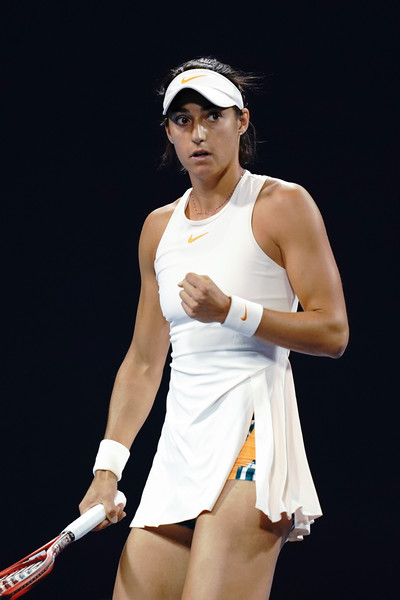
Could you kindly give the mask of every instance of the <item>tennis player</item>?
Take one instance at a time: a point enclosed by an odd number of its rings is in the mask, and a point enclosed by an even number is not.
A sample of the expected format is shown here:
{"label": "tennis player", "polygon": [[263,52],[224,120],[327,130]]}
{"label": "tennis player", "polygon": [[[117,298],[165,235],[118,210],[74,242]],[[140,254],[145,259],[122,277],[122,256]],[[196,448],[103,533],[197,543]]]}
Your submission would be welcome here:
{"label": "tennis player", "polygon": [[148,415],[156,396],[171,343],[172,359],[166,415],[157,451],[119,563],[113,600],[233,600],[238,599],[265,600],[269,596],[278,555],[285,541],[301,540],[310,533],[310,526],[322,513],[305,452],[289,358],[289,350],[312,355],[339,358],[348,342],[348,324],[340,277],[319,209],[302,186],[246,170],[255,146],[245,94],[253,77],[211,58],[192,60],[170,71],[163,86],[163,111],[167,141],[165,159],[175,156],[190,178],[190,186],[181,198],[152,212],[144,222],[139,244],[141,291],[132,343],[120,367],[112,393],[107,426],[95,460],[94,479],[80,506],[81,512],[102,501],[108,517],[99,528],[121,519],[125,513],[112,501],[132,444]]}

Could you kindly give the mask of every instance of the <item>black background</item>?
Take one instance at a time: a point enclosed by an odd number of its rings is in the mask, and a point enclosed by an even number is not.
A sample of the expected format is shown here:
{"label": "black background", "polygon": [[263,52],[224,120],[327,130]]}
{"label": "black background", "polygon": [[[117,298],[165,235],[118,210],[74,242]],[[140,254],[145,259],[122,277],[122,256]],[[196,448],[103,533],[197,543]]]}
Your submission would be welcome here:
{"label": "black background", "polygon": [[[137,5],[133,2],[1,2],[1,72],[3,171],[1,179],[3,337],[1,432],[1,519],[0,570],[54,536],[78,514],[77,506],[91,480],[91,468],[104,428],[112,382],[131,339],[138,291],[137,241],[143,219],[152,209],[175,199],[190,185],[185,175],[157,169],[164,142],[156,87],[169,68],[193,57],[209,54],[240,68],[265,75],[263,90],[250,98],[251,115],[260,139],[259,160],[250,170],[301,183],[313,195],[324,217],[343,280],[351,329],[351,342],[340,361],[292,354],[301,417],[308,456],[324,513],[305,542],[285,545],[278,565],[272,595],[274,599],[332,600],[390,597],[395,593],[395,557],[398,526],[398,435],[395,343],[398,337],[397,234],[398,59],[395,2],[303,2]],[[50,577],[30,593],[31,598],[110,600],[117,559],[129,529],[127,520],[101,534],[91,534],[64,552]],[[133,516],[155,447],[164,412],[165,380],[151,415],[136,441],[120,487],[128,497],[128,518]]]}

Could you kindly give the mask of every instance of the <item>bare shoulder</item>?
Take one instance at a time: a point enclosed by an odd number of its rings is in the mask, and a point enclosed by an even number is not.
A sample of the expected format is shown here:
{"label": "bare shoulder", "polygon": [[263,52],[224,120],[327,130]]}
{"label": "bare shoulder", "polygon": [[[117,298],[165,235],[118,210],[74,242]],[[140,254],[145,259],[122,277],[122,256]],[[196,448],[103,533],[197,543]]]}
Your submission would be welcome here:
{"label": "bare shoulder", "polygon": [[320,229],[324,229],[322,217],[318,207],[311,195],[304,187],[296,183],[285,181],[281,179],[268,177],[260,193],[256,203],[255,213],[260,223],[268,224],[267,227],[271,236],[276,239],[278,237],[281,239],[285,234],[292,236],[297,232],[299,234],[306,232],[315,228]]}
{"label": "bare shoulder", "polygon": [[306,189],[299,184],[286,181],[276,178],[268,177],[257,199],[254,209],[252,226],[255,239],[266,254],[281,266],[285,267],[285,255],[289,247],[299,247],[312,242],[320,243],[326,236],[325,227],[319,210],[315,201]]}
{"label": "bare shoulder", "polygon": [[179,199],[171,203],[158,208],[151,212],[144,221],[140,237],[139,247],[142,253],[148,255],[151,260],[154,261],[157,248],[166,227],[179,201]]}
{"label": "bare shoulder", "polygon": [[319,214],[319,210],[316,203],[308,191],[302,186],[298,184],[275,178],[268,178],[265,183],[261,191],[257,202],[259,203],[263,210],[270,210],[278,213],[278,214],[286,217],[290,216],[297,218],[303,214],[304,216],[313,214]]}

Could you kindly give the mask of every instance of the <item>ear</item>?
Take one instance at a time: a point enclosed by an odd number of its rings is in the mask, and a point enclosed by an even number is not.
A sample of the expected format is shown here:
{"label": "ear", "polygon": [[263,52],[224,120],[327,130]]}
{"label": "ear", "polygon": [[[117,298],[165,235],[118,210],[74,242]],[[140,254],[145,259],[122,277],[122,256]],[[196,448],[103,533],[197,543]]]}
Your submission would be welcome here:
{"label": "ear", "polygon": [[169,141],[172,144],[174,144],[169,128],[168,124],[168,120],[165,126],[165,131]]}
{"label": "ear", "polygon": [[249,125],[250,120],[250,116],[249,111],[247,108],[243,108],[241,114],[239,118],[239,129],[238,131],[239,135],[243,135],[247,130]]}

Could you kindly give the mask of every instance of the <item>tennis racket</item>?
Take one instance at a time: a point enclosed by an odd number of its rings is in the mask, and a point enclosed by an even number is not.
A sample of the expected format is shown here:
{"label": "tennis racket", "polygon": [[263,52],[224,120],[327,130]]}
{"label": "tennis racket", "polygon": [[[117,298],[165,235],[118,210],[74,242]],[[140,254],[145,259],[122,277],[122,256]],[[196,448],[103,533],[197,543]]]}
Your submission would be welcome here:
{"label": "tennis racket", "polygon": [[[45,576],[49,574],[53,567],[56,558],[70,543],[79,539],[85,535],[104,520],[106,516],[103,504],[97,504],[67,526],[57,537],[16,563],[4,570],[0,572],[0,598],[15,600],[30,590],[32,586]],[[115,498],[115,503],[126,505],[126,499],[122,492],[118,491]]]}

